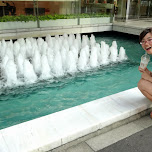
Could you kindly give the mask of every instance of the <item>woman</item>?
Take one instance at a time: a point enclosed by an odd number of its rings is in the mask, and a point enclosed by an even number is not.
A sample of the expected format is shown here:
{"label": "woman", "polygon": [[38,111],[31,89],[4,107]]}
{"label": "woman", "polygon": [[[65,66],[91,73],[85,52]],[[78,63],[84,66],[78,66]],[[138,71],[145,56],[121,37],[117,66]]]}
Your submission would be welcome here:
{"label": "woman", "polygon": [[[151,102],[152,100],[152,72],[147,69],[148,68],[142,69],[139,65],[139,70],[142,74],[141,73],[141,78],[139,82],[138,83],[138,87],[139,89],[145,97],[147,97]],[[139,37],[139,41],[142,47],[147,53],[148,54],[152,54],[152,28],[148,28],[146,29],[142,32],[141,33]],[[152,111],[150,114],[150,115],[152,119]]]}

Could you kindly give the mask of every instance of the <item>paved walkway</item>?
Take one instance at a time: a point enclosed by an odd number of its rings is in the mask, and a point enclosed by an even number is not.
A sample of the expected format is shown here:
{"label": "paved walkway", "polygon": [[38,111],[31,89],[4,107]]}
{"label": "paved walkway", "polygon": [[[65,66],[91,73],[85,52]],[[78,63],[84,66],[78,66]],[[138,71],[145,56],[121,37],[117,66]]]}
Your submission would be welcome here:
{"label": "paved walkway", "polygon": [[152,127],[150,127],[148,128],[143,130],[125,139],[118,142],[117,143],[110,146],[104,149],[99,151],[100,152],[151,152],[152,150],[151,138],[152,134],[151,135],[152,131]]}
{"label": "paved walkway", "polygon": [[152,120],[149,116],[149,115],[141,118],[130,123],[119,127],[108,132],[95,137],[85,141],[77,145],[71,147],[65,150],[61,150],[61,151],[66,152],[151,152],[152,150],[151,137],[152,139]]}
{"label": "paved walkway", "polygon": [[147,28],[148,27],[152,27],[152,20],[150,17],[149,19],[135,20],[129,20],[126,22],[114,22],[113,25],[113,31],[115,31],[125,33],[136,35],[139,35],[143,29]]}

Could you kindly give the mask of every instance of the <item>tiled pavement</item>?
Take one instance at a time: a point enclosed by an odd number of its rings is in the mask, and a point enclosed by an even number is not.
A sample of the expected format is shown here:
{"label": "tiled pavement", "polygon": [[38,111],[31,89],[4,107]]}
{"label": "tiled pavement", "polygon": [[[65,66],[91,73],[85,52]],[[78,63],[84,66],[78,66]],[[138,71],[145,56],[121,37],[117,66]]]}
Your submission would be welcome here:
{"label": "tiled pavement", "polygon": [[152,120],[148,115],[127,124],[114,129],[108,132],[97,136],[85,141],[81,143],[71,147],[65,150],[61,150],[61,151],[66,152],[151,152],[152,146],[151,142],[152,134]]}

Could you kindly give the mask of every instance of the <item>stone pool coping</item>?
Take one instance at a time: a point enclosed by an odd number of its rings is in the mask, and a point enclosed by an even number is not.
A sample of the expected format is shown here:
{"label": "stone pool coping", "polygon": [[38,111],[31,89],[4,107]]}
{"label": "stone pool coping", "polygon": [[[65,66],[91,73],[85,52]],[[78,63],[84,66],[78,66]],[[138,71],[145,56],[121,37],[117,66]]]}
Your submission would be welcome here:
{"label": "stone pool coping", "polygon": [[71,108],[58,112],[45,116],[29,121],[16,125],[0,130],[0,152],[27,152],[48,151],[63,145],[79,138],[86,135],[94,132],[112,124],[132,116],[152,107],[151,102],[143,96],[140,92],[137,87],[102,98]]}

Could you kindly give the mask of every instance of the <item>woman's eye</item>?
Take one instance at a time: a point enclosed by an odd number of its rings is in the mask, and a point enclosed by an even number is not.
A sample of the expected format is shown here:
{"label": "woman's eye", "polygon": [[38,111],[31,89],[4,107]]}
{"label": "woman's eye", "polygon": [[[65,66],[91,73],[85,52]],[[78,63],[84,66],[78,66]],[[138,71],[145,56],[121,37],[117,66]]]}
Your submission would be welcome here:
{"label": "woman's eye", "polygon": [[152,41],[152,39],[148,39],[148,41]]}

